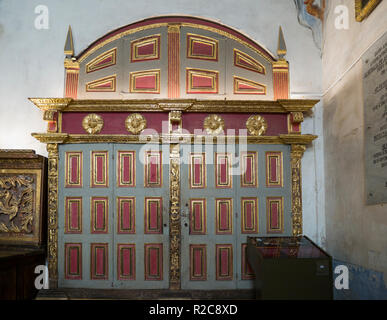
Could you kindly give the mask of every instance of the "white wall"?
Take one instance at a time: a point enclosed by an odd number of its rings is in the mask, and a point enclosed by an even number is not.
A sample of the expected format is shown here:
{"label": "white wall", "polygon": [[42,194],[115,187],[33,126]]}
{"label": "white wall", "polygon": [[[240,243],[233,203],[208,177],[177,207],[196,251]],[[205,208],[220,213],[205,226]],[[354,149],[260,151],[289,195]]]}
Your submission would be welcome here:
{"label": "white wall", "polygon": [[[387,287],[387,205],[365,205],[364,172],[364,132],[363,93],[362,78],[363,74],[361,57],[366,50],[387,31],[387,1],[382,1],[369,17],[361,22],[355,22],[354,4],[352,0],[331,0],[331,6],[324,31],[325,43],[323,52],[324,112],[325,168],[326,175],[325,184],[326,190],[325,213],[327,224],[327,249],[335,258],[374,270],[384,272],[384,280]],[[345,30],[337,30],[334,23],[337,16],[333,13],[336,5],[345,5],[349,10],[349,28]]]}
{"label": "white wall", "polygon": [[[38,154],[46,155],[45,146],[34,140],[30,134],[34,132],[45,132],[46,124],[42,119],[42,112],[26,99],[30,97],[62,97],[64,72],[63,65],[63,49],[68,26],[72,26],[76,54],[80,52],[95,40],[110,31],[124,25],[152,16],[173,14],[198,16],[218,21],[244,33],[276,54],[279,25],[283,28],[288,51],[287,58],[290,64],[291,94],[294,98],[302,97],[307,98],[319,96],[322,90],[320,53],[314,44],[311,31],[298,23],[294,1],[287,0],[268,1],[264,0],[225,0],[219,1],[197,0],[68,0],[0,0],[0,69],[2,73],[0,80],[0,148],[14,148],[35,149]],[[307,150],[303,164],[304,229],[306,234],[319,243],[323,243],[325,227],[321,205],[324,190],[323,185],[322,165],[321,104],[315,111],[315,116],[306,118],[304,125],[305,133],[316,133],[320,135],[319,139]],[[46,5],[49,10],[49,30],[37,30],[34,26],[34,21],[37,16],[34,11],[37,5]]]}

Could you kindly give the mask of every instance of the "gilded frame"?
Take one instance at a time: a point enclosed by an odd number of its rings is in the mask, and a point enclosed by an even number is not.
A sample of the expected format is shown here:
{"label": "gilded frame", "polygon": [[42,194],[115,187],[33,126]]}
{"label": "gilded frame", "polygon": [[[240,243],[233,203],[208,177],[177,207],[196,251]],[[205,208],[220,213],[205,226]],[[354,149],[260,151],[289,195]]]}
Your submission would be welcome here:
{"label": "gilded frame", "polygon": [[367,3],[363,4],[364,0],[355,0],[355,17],[356,21],[360,22],[364,20],[376,7],[381,1],[382,0],[368,0]]}

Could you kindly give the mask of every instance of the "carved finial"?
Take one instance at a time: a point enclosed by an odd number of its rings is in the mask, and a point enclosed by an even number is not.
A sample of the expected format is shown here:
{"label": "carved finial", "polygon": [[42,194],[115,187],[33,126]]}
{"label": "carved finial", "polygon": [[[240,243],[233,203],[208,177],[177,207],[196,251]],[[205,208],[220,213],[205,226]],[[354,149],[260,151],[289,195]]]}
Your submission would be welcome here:
{"label": "carved finial", "polygon": [[71,26],[69,26],[68,31],[64,48],[64,54],[67,56],[73,56],[74,54],[74,49],[73,42],[72,31]]}
{"label": "carved finial", "polygon": [[284,38],[283,33],[281,26],[279,28],[278,44],[277,53],[280,60],[284,60],[284,56],[286,55],[287,51],[287,50]]}

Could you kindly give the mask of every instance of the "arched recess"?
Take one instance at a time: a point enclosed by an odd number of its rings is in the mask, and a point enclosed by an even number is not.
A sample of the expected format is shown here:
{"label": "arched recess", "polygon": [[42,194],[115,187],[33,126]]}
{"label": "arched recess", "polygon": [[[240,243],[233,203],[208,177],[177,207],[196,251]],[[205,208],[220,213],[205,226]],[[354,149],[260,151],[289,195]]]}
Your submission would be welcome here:
{"label": "arched recess", "polygon": [[[97,40],[81,53],[75,56],[71,27],[65,43],[65,98],[30,98],[44,113],[43,119],[48,122],[47,133],[32,133],[36,139],[46,144],[49,156],[49,220],[48,257],[51,286],[70,287],[149,289],[154,287],[166,289],[204,289],[231,290],[252,288],[252,274],[247,267],[245,253],[246,236],[302,235],[301,158],[306,147],[317,136],[300,133],[304,114],[316,104],[316,100],[289,100],[288,63],[285,59],[286,47],[281,28],[279,33],[277,57],[244,35],[219,23],[198,18],[173,16],[146,19],[115,30]],[[244,170],[237,175],[231,174],[231,164],[236,158]],[[141,153],[141,147],[150,141],[158,145],[157,150]],[[224,145],[237,147],[229,152],[220,148]],[[194,148],[197,142],[200,150],[184,152],[185,148]],[[207,141],[217,149],[205,150]]]}

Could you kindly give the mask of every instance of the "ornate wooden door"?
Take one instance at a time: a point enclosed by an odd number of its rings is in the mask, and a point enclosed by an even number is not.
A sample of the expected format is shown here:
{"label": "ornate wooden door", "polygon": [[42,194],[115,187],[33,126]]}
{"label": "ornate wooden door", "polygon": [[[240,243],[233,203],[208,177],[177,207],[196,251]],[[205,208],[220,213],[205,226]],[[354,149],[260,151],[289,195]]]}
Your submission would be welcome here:
{"label": "ornate wooden door", "polygon": [[290,193],[290,147],[282,145],[241,145],[232,144],[230,145],[210,145],[182,146],[181,184],[182,224],[182,289],[242,289],[252,288],[254,276],[246,261],[245,249],[248,235],[291,235],[291,217],[283,214],[290,211],[291,198]]}
{"label": "ornate wooden door", "polygon": [[126,144],[76,144],[60,146],[59,205],[58,211],[59,221],[58,237],[59,247],[59,286],[98,288],[119,287],[142,289],[149,288],[168,288],[168,258],[169,244],[168,240],[169,184],[169,150],[158,145]]}

